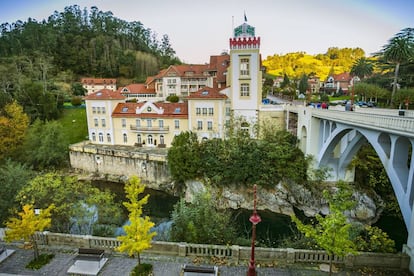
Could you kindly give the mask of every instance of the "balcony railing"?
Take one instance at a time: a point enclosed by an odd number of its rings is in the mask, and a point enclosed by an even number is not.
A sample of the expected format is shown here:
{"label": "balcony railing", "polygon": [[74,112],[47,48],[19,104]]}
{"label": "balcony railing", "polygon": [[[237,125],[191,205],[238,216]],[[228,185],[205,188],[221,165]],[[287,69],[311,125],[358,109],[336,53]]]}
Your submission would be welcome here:
{"label": "balcony railing", "polygon": [[168,133],[169,131],[169,126],[159,127],[161,126],[155,127],[139,127],[135,125],[130,125],[130,129],[134,131],[146,133]]}

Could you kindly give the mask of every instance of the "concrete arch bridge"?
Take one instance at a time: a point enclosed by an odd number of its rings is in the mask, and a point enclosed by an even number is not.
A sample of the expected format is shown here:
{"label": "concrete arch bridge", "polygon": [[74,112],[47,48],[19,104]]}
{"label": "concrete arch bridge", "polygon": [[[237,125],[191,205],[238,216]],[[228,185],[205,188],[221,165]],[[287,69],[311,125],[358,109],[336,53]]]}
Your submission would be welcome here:
{"label": "concrete arch bridge", "polygon": [[300,142],[300,147],[305,154],[314,156],[315,167],[327,167],[331,169],[330,181],[340,180],[353,181],[354,171],[347,168],[349,164],[362,145],[368,142],[374,148],[380,159],[390,180],[398,201],[408,233],[407,245],[404,250],[411,257],[410,270],[414,272],[414,214],[413,210],[414,196],[414,111],[407,111],[383,109],[360,109],[354,112],[326,109],[317,109],[309,107],[299,107],[291,106],[287,108],[289,113],[297,113],[297,135]]}

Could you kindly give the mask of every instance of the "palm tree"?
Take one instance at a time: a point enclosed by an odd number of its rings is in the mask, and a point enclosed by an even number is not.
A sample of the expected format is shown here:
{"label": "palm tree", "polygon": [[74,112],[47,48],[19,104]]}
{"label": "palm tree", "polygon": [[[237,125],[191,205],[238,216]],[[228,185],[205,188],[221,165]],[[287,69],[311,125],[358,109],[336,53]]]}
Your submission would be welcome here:
{"label": "palm tree", "polygon": [[382,49],[378,54],[383,57],[385,61],[390,62],[395,64],[394,78],[393,83],[390,105],[392,105],[397,86],[397,82],[400,65],[403,63],[408,62],[414,59],[414,28],[405,28],[388,41],[388,44],[384,45]]}
{"label": "palm tree", "polygon": [[373,73],[373,64],[367,59],[368,58],[362,57],[356,61],[353,65],[350,72],[352,76],[357,76],[361,79],[363,79],[369,76]]}

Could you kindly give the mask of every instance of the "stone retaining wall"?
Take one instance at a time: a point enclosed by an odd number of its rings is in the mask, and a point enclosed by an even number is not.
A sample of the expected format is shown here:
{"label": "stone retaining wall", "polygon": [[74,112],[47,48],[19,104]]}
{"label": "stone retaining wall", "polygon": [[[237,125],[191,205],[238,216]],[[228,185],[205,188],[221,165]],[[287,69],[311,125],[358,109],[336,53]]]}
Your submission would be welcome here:
{"label": "stone retaining wall", "polygon": [[134,175],[138,176],[147,187],[159,190],[162,187],[166,187],[171,186],[171,179],[167,163],[167,149],[144,148],[129,146],[117,146],[95,145],[87,141],[74,144],[69,147],[70,163],[72,168],[94,175],[98,178],[114,181],[125,180]]}

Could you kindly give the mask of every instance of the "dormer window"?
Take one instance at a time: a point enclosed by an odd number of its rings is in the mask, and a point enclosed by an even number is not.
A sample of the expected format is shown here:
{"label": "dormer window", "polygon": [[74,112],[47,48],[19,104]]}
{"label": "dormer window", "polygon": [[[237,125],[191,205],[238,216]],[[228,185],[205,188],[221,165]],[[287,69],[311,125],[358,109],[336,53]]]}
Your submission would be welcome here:
{"label": "dormer window", "polygon": [[208,90],[205,90],[200,93],[204,96],[205,96],[209,94]]}
{"label": "dormer window", "polygon": [[180,113],[181,112],[181,108],[179,107],[175,108],[174,114],[175,113]]}
{"label": "dormer window", "polygon": [[149,105],[147,108],[148,113],[149,112],[153,111],[152,110],[152,109]]}

